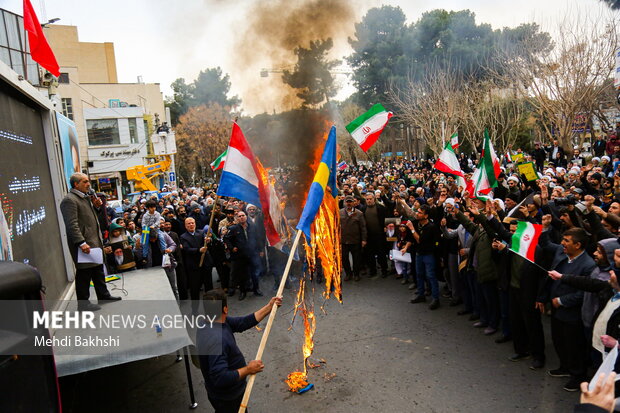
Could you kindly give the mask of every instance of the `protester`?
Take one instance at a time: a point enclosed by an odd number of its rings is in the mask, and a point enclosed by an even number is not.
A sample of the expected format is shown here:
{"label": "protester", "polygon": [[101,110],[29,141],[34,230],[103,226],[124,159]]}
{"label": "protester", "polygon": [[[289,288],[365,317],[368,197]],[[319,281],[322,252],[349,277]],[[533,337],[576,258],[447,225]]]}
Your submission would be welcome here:
{"label": "protester", "polygon": [[[82,262],[78,260],[79,253],[90,254],[92,248],[98,248],[103,250],[103,241],[101,237],[101,231],[97,217],[90,194],[90,181],[87,175],[80,173],[75,173],[70,178],[71,189],[61,202],[60,207],[64,220],[67,237],[68,246],[76,267],[75,283],[76,295],[79,310],[95,311],[101,308],[97,305],[88,302],[90,295],[90,284],[92,280],[99,303],[121,300],[121,297],[112,296],[105,285],[103,262],[99,263],[94,262],[90,263]],[[113,252],[109,248],[106,253]]]}
{"label": "protester", "polygon": [[246,377],[251,374],[257,374],[265,368],[262,360],[253,360],[247,363],[235,340],[234,334],[245,331],[255,326],[271,312],[274,305],[281,306],[282,297],[272,297],[267,305],[252,314],[241,317],[228,317],[229,310],[226,293],[222,290],[212,290],[206,292],[203,298],[205,302],[213,301],[221,303],[221,315],[215,321],[212,328],[208,325],[198,329],[196,336],[200,364],[209,400],[216,412],[227,413],[238,412],[246,386]]}

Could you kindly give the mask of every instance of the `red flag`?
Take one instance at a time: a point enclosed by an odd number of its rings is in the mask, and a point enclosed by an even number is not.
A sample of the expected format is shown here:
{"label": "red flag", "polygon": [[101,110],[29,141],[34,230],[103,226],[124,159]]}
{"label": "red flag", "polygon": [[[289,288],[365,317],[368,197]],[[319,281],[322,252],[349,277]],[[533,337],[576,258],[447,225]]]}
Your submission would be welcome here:
{"label": "red flag", "polygon": [[29,0],[23,0],[23,6],[24,10],[23,14],[24,22],[24,27],[28,34],[28,38],[30,49],[32,59],[38,63],[52,74],[57,77],[60,75],[59,66],[55,57],[44,35],[40,24]]}

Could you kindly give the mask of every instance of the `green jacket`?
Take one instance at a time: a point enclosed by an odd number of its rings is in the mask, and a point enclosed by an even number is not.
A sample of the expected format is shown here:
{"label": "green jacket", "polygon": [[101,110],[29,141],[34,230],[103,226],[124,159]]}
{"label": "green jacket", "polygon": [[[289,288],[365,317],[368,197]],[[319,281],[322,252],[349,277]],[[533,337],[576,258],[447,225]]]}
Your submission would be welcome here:
{"label": "green jacket", "polygon": [[[472,222],[460,211],[458,211],[456,217],[461,224],[474,238],[470,250],[468,260],[468,267],[476,269],[477,275],[477,281],[481,283],[497,281],[499,277],[496,264],[496,260],[494,256],[492,246],[493,237],[488,235],[488,229],[484,229]],[[488,227],[488,222],[486,218],[482,213],[475,217],[476,221],[483,225],[483,227]],[[474,267],[474,255],[476,258],[476,264]]]}

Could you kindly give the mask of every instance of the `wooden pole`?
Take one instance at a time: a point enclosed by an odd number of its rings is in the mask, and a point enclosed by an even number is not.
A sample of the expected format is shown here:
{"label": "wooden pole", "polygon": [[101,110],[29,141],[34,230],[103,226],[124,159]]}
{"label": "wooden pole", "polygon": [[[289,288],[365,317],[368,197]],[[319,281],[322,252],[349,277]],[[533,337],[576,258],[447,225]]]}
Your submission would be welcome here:
{"label": "wooden pole", "polygon": [[[214,218],[214,215],[217,204],[219,197],[220,196],[216,194],[216,198],[213,204],[212,209],[211,215],[209,223],[209,227],[206,236],[205,234],[204,247],[207,247],[207,240],[209,236],[209,234],[213,232],[212,229],[213,222]],[[199,268],[202,267],[204,260],[206,252],[206,251],[201,254],[201,256],[199,266]]]}
{"label": "wooden pole", "polygon": [[[288,275],[299,240],[302,234],[302,230],[297,230],[297,233],[290,251],[287,263],[283,274],[280,283],[276,296],[281,297]],[[278,306],[274,304],[271,311],[265,328],[260,343],[255,360],[261,360],[272,325],[276,315]],[[239,409],[239,413],[245,413],[255,379],[256,375],[252,373],[249,377],[243,398]]]}

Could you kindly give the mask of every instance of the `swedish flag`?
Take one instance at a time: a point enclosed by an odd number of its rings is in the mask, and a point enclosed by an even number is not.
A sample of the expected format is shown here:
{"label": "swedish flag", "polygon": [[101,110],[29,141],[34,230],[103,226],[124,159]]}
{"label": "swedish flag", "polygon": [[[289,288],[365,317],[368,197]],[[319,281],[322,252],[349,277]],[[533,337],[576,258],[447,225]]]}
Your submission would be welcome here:
{"label": "swedish flag", "polygon": [[332,126],[328,136],[320,163],[318,167],[313,181],[310,187],[304,209],[298,224],[296,228],[303,231],[309,241],[311,234],[311,225],[322,203],[326,188],[330,187],[332,196],[336,196],[338,192],[336,184],[336,131],[335,126]]}
{"label": "swedish flag", "polygon": [[150,231],[150,227],[146,225],[142,227],[142,229],[141,244],[144,245],[148,243],[149,241]]}

